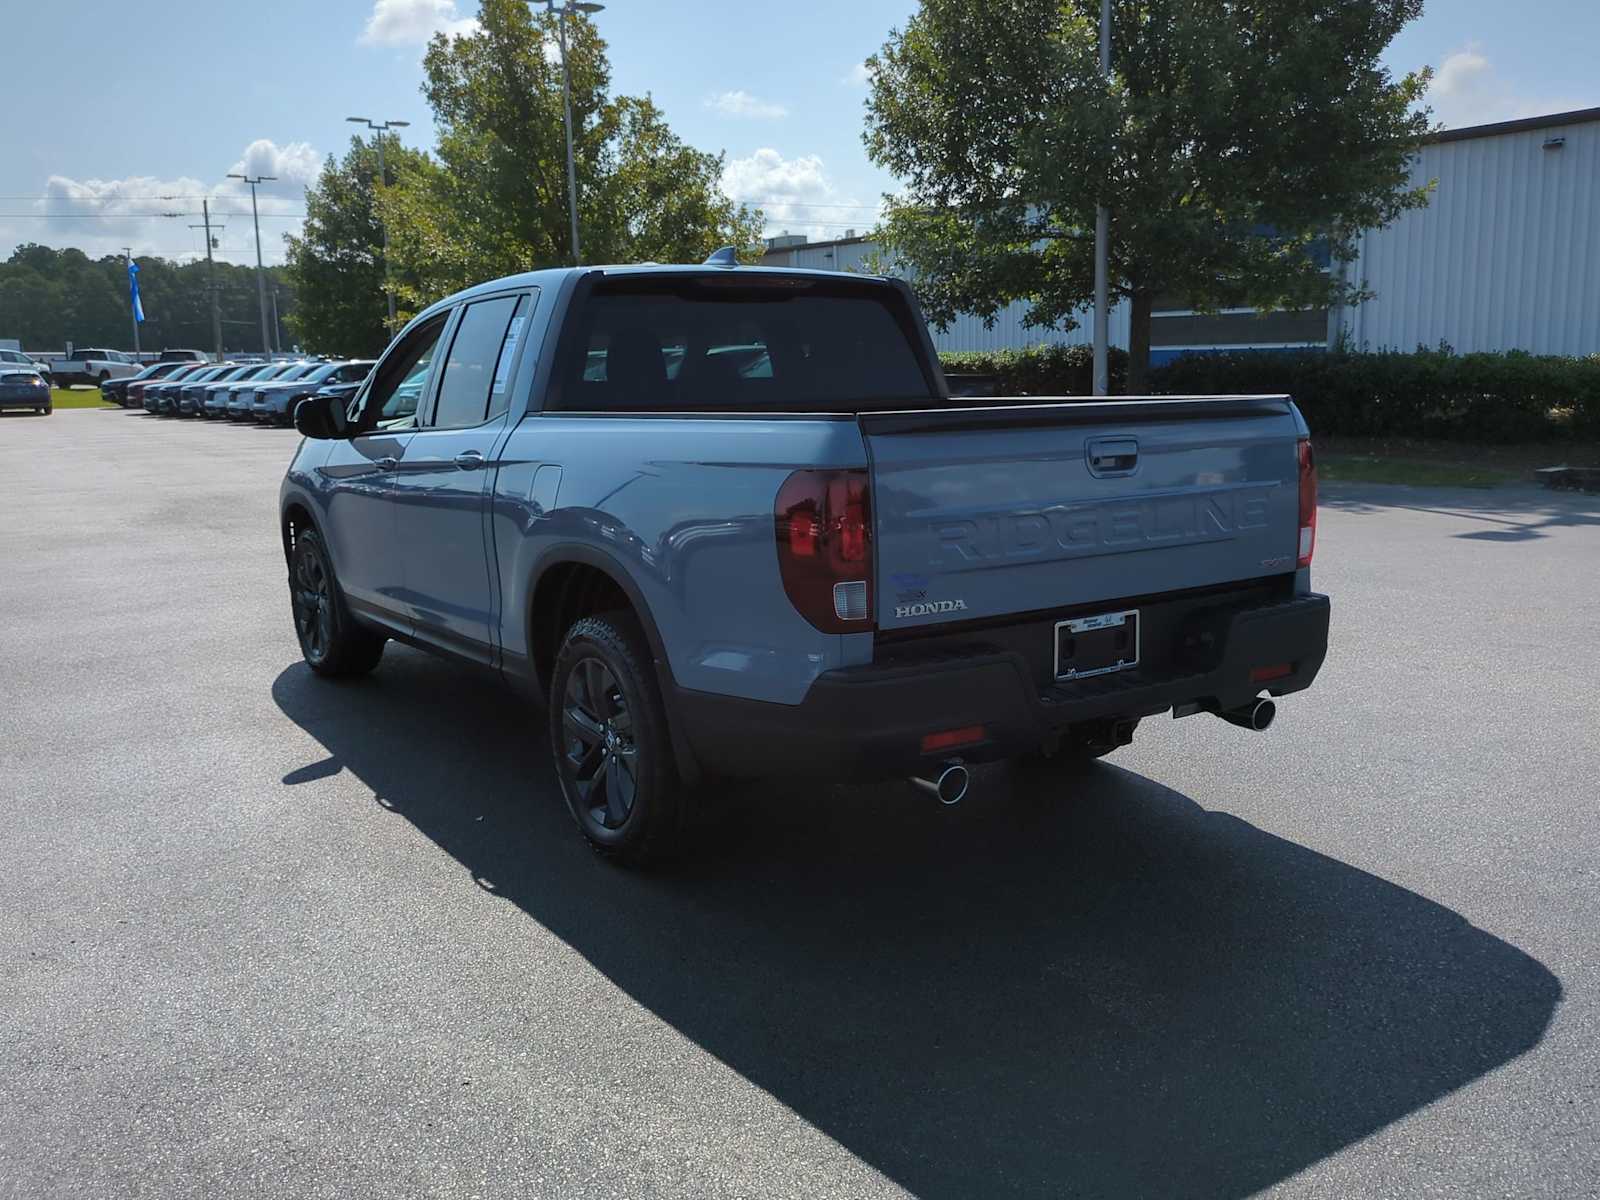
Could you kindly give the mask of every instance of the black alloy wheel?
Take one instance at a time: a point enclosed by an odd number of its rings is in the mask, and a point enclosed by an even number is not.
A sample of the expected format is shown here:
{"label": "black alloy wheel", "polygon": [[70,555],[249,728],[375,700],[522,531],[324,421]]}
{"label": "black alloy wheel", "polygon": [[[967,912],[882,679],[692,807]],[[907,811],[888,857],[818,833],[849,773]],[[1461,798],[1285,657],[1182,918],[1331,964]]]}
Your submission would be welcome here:
{"label": "black alloy wheel", "polygon": [[641,866],[669,857],[683,847],[693,805],[679,776],[667,718],[650,653],[640,625],[631,613],[609,612],[581,618],[568,631],[555,659],[548,710],[553,757],[563,801],[591,847],[600,855],[630,866]]}
{"label": "black alloy wheel", "polygon": [[316,673],[331,677],[352,677],[369,673],[380,660],[387,638],[357,623],[345,607],[329,558],[315,529],[297,530],[289,562],[289,589],[296,634],[306,662]]}
{"label": "black alloy wheel", "polygon": [[315,666],[326,660],[333,636],[331,580],[320,555],[309,553],[296,553],[291,585],[291,598],[297,636],[308,663]]}
{"label": "black alloy wheel", "polygon": [[603,830],[620,830],[631,815],[638,796],[638,749],[633,740],[633,721],[625,695],[612,672],[598,657],[586,657],[578,662],[567,677],[562,714],[565,739],[562,768],[584,814]]}

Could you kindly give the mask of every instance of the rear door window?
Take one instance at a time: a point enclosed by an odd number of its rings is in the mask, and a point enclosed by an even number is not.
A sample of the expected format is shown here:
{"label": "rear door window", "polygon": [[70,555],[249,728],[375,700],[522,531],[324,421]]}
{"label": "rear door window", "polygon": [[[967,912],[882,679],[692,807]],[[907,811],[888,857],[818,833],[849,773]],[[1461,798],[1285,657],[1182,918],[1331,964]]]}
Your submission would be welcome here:
{"label": "rear door window", "polygon": [[504,401],[509,384],[509,371],[524,320],[518,313],[526,298],[510,296],[470,303],[462,315],[443,366],[433,420],[429,424],[436,428],[463,428],[477,425],[507,409]]}

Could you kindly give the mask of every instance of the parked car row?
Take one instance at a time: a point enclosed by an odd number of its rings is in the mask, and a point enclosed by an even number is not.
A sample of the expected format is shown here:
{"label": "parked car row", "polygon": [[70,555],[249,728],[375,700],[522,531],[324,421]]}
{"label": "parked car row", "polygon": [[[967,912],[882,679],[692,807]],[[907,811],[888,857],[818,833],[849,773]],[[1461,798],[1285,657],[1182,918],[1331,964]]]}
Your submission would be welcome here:
{"label": "parked car row", "polygon": [[223,419],[289,426],[292,422],[295,405],[308,396],[328,390],[351,394],[372,368],[372,360],[298,360],[285,362],[161,363],[151,365],[133,379],[102,383],[102,393],[106,401],[158,415]]}

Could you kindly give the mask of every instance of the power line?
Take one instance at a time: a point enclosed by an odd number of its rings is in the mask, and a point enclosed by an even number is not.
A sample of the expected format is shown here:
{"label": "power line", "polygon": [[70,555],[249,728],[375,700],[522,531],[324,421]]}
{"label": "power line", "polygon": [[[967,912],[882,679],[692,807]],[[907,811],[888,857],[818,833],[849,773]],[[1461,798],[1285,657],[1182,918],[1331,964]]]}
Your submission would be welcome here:
{"label": "power line", "polygon": [[771,197],[764,199],[747,199],[735,201],[739,203],[758,205],[767,204],[796,208],[818,209],[877,210],[882,204],[871,203],[859,204],[820,203],[792,201],[776,197]]}
{"label": "power line", "polygon": [[[31,219],[54,220],[85,219],[118,220],[191,217],[200,214],[192,212],[133,212],[129,213],[0,213],[0,219]],[[305,220],[307,214],[301,213],[286,214],[274,213],[262,213],[260,219]],[[244,212],[222,211],[214,215],[240,217],[251,214]]]}

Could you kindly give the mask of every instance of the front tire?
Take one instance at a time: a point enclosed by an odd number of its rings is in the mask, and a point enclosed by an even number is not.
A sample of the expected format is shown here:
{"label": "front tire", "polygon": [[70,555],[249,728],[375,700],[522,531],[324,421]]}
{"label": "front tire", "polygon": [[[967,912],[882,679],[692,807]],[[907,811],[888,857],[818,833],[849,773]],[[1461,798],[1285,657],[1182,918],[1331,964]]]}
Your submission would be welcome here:
{"label": "front tire", "polygon": [[549,717],[554,761],[563,797],[573,818],[596,853],[633,867],[665,858],[680,846],[687,808],[670,741],[666,716],[644,640],[636,622],[627,614],[611,613],[581,619],[568,630],[552,672]]}
{"label": "front tire", "polygon": [[349,612],[322,541],[314,529],[297,530],[289,564],[289,587],[296,632],[304,659],[314,672],[331,678],[348,678],[367,674],[377,666],[387,639],[357,624]]}

